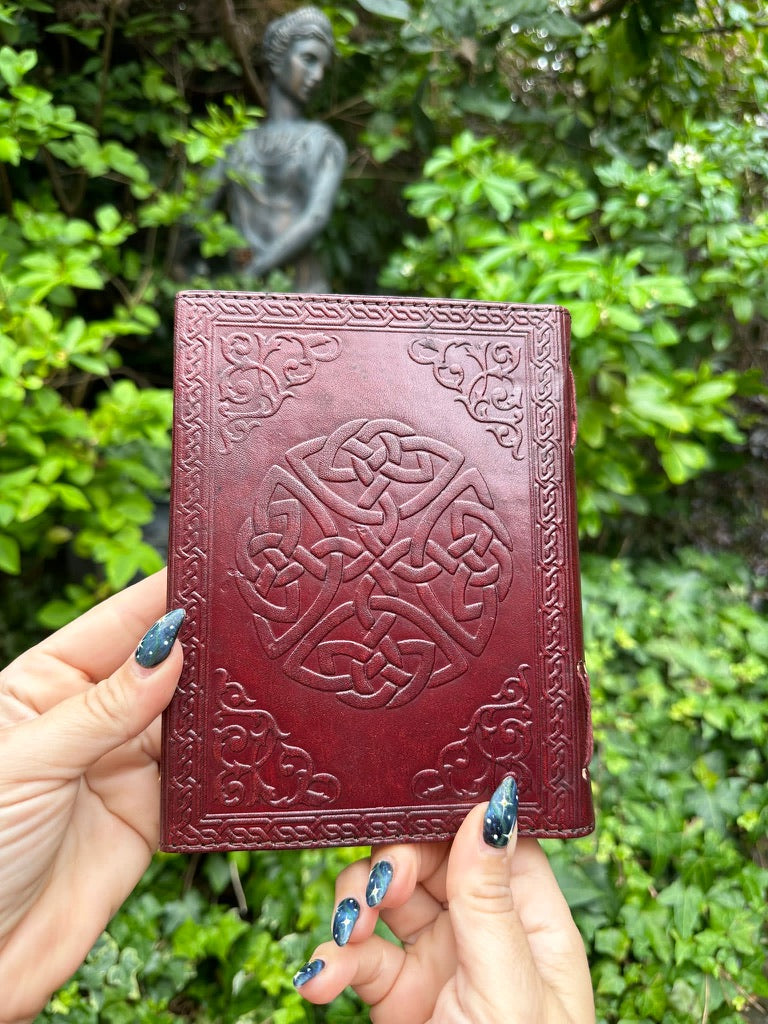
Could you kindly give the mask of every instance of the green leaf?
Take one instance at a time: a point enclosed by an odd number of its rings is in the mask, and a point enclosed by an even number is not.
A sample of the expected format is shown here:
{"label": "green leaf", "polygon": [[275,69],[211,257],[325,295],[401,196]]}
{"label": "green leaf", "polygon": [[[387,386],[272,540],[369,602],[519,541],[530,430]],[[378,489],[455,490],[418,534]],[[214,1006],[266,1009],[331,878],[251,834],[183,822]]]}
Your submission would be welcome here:
{"label": "green leaf", "polygon": [[672,883],[660,893],[658,899],[661,904],[671,907],[673,912],[673,920],[679,936],[687,939],[693,935],[699,924],[704,903],[704,896],[701,890],[695,886],[686,885],[679,879]]}
{"label": "green leaf", "polygon": [[577,338],[586,338],[591,336],[598,327],[600,320],[600,310],[596,303],[575,301],[569,303],[568,307],[571,314],[572,333]]}
{"label": "green leaf", "polygon": [[408,21],[411,17],[411,9],[409,4],[404,0],[357,0],[362,8],[372,14],[385,18],[401,21]]}
{"label": "green leaf", "polygon": [[660,380],[650,377],[643,377],[629,383],[627,387],[627,398],[634,414],[643,419],[649,420],[681,433],[686,433],[691,430],[692,422],[686,411],[670,399],[670,388]]}
{"label": "green leaf", "polygon": [[0,162],[5,163],[9,163],[15,166],[19,166],[22,152],[21,147],[17,139],[8,136],[0,137]]}
{"label": "green leaf", "polygon": [[13,575],[18,575],[20,572],[20,551],[18,543],[16,539],[7,535],[0,534],[0,571]]}
{"label": "green leaf", "polygon": [[747,323],[753,318],[754,312],[754,302],[751,296],[742,293],[735,295],[731,298],[731,304],[734,316],[739,323]]}
{"label": "green leaf", "polygon": [[91,508],[91,504],[85,494],[76,487],[69,484],[61,483],[55,483],[52,489],[65,508],[73,510],[87,510]]}
{"label": "green leaf", "polygon": [[605,312],[607,320],[614,325],[622,330],[630,332],[639,331],[643,325],[643,320],[628,307],[611,305],[606,308]]}
{"label": "green leaf", "polygon": [[99,229],[104,232],[112,232],[120,223],[122,218],[120,213],[114,205],[110,204],[106,204],[97,209],[94,216]]}
{"label": "green leaf", "polygon": [[730,379],[714,379],[697,385],[690,389],[686,396],[688,403],[696,405],[719,405],[726,399],[732,396],[736,390],[736,383]]}
{"label": "green leaf", "polygon": [[682,484],[696,476],[699,471],[708,467],[710,463],[710,457],[706,448],[702,445],[695,442],[665,439],[659,441],[660,456],[663,467],[669,478],[674,484]]}
{"label": "green leaf", "polygon": [[49,505],[53,498],[53,491],[36,484],[30,484],[24,491],[18,508],[17,517],[20,522],[26,522],[33,519],[42,513]]}
{"label": "green leaf", "polygon": [[[37,55],[34,50],[25,50],[17,52],[8,46],[1,46],[0,51],[0,75],[8,85],[14,87],[19,85],[23,76],[37,64]],[[42,91],[37,91],[37,95],[42,95]]]}

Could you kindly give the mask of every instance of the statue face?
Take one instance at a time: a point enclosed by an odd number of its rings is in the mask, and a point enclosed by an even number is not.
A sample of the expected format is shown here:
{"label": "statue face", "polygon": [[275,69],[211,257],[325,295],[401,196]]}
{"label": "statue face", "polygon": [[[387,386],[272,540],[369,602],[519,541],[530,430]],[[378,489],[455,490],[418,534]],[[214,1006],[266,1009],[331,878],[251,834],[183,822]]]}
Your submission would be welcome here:
{"label": "statue face", "polygon": [[295,100],[302,104],[306,103],[312,92],[322,80],[331,58],[330,48],[320,40],[312,38],[297,39],[291,44],[278,70],[276,78],[281,89]]}

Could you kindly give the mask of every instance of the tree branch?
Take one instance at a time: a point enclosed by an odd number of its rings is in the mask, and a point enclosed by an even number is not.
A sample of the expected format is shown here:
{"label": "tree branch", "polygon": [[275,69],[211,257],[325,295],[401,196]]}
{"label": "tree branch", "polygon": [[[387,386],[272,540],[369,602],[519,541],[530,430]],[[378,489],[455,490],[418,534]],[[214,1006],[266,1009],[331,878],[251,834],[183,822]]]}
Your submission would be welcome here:
{"label": "tree branch", "polygon": [[704,28],[697,28],[693,26],[675,29],[660,30],[659,34],[663,36],[671,36],[675,37],[688,36],[720,35],[724,34],[736,33],[751,29],[763,29],[768,28],[768,22],[751,22],[746,25],[742,24],[717,25]]}
{"label": "tree branch", "polygon": [[268,104],[268,94],[262,82],[253,69],[247,49],[242,38],[242,34],[238,29],[237,20],[232,0],[218,0],[217,5],[222,23],[224,37],[232,49],[242,68],[245,81],[248,89],[253,97],[262,107],[266,108]]}
{"label": "tree branch", "polygon": [[607,0],[598,8],[586,11],[580,14],[570,14],[569,17],[573,20],[582,25],[589,24],[618,13],[622,13],[625,7],[627,7],[631,0]]}

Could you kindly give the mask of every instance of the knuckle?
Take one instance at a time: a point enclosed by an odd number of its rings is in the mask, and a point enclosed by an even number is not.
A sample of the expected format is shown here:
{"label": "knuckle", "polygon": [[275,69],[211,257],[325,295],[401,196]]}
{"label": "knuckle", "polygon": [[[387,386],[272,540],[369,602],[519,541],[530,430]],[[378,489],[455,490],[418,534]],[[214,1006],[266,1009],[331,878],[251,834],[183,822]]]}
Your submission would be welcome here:
{"label": "knuckle", "polygon": [[130,724],[133,702],[126,686],[119,677],[112,677],[92,687],[85,694],[85,702],[86,710],[96,725],[123,742],[131,736]]}
{"label": "knuckle", "polygon": [[515,911],[512,894],[508,885],[504,882],[490,878],[474,879],[472,884],[460,894],[457,901],[459,906],[464,905],[467,910],[487,914],[515,915]]}

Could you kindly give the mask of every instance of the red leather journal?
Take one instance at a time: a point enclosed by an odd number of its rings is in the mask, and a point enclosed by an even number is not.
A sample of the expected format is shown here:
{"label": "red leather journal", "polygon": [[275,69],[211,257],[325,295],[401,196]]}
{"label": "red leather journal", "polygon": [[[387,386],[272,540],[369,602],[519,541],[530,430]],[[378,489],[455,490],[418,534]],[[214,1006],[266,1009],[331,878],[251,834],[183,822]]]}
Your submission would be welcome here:
{"label": "red leather journal", "polygon": [[589,692],[583,657],[572,457],[576,415],[568,361],[569,316],[559,307],[403,298],[187,292],[177,298],[173,488],[169,566],[169,606],[185,608],[183,679],[163,723],[162,849],[179,851],[343,845],[442,839],[453,835],[471,805],[489,797],[504,775],[514,773],[520,790],[520,832],[541,836],[577,836],[591,831]]}

